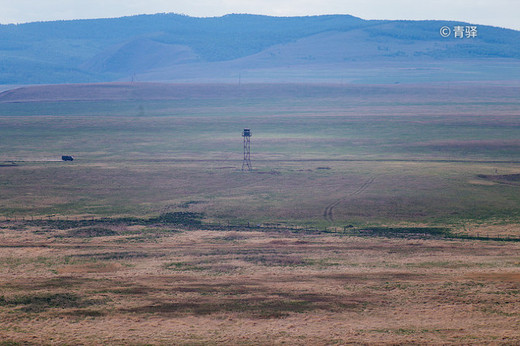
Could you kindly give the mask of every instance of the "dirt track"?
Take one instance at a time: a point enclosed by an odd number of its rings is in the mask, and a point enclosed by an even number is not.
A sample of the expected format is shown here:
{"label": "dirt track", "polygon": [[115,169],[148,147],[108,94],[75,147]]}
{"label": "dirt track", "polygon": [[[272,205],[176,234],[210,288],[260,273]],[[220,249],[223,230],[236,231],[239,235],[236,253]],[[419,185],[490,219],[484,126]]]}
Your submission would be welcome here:
{"label": "dirt track", "polygon": [[362,193],[374,182],[375,178],[376,177],[371,177],[365,182],[361,185],[353,192],[344,197],[337,200],[331,203],[326,206],[323,212],[323,216],[326,220],[330,222],[334,222],[333,213],[334,208],[340,204],[341,203],[349,199]]}

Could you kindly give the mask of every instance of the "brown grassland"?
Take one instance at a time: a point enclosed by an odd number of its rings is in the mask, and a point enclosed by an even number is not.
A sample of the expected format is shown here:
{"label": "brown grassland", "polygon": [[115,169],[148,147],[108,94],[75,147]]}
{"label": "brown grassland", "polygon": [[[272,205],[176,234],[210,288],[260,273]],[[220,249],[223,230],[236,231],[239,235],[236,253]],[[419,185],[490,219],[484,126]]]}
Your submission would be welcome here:
{"label": "brown grassland", "polygon": [[[141,85],[137,83],[96,86],[38,88],[0,94],[0,300],[0,345],[80,344],[191,345],[214,344],[280,344],[313,345],[352,344],[520,344],[520,87],[488,84],[383,86],[291,85]],[[241,172],[242,128],[252,128],[253,172]],[[75,155],[74,162],[60,162],[61,155]]]}
{"label": "brown grassland", "polygon": [[347,343],[516,344],[520,343],[520,244],[506,242],[401,238],[363,237],[315,232],[291,232],[282,230],[237,228],[219,230],[161,225],[129,226],[123,224],[63,230],[13,223],[2,224],[0,256],[1,265],[0,334],[5,344],[231,344],[343,344]]}

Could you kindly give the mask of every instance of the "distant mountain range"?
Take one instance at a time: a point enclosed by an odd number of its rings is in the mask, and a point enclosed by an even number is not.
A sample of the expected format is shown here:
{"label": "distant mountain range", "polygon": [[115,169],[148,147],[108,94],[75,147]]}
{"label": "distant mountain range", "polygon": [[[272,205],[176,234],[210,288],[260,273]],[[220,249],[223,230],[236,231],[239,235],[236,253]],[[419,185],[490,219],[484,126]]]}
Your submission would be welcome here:
{"label": "distant mountain range", "polygon": [[[42,22],[14,25],[0,25],[0,84],[46,84],[124,81],[199,82],[293,82],[306,81],[352,83],[399,83],[441,81],[520,81],[520,31],[452,21],[396,21],[366,20],[346,15],[337,15],[298,17],[275,17],[252,15],[230,15],[212,18],[197,18],[173,14],[157,14],[108,19]],[[476,26],[476,37],[455,37],[456,26],[463,27]],[[440,30],[444,25],[452,31],[449,37],[441,37]]]}

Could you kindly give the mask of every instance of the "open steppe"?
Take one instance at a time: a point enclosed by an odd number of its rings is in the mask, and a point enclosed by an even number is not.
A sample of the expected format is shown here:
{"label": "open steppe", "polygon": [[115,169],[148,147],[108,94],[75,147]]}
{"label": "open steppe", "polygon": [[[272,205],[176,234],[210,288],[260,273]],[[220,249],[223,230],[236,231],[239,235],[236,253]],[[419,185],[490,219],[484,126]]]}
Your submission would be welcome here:
{"label": "open steppe", "polygon": [[157,223],[145,226],[118,224],[85,226],[41,223],[37,227],[30,223],[2,223],[0,258],[1,263],[0,334],[5,344],[215,344],[341,344],[350,343],[517,344],[520,340],[520,243],[409,238],[360,237],[316,232],[293,232],[263,228],[236,227],[216,229]]}
{"label": "open steppe", "polygon": [[[512,85],[466,83],[418,85],[174,85],[118,83],[114,84],[29,87],[0,94],[0,281],[0,338],[7,344],[282,344],[410,343],[433,344],[516,344],[520,342],[520,201],[518,176],[520,167],[520,87]],[[251,127],[252,172],[242,172],[242,128]],[[74,162],[60,162],[61,155],[74,155]]]}

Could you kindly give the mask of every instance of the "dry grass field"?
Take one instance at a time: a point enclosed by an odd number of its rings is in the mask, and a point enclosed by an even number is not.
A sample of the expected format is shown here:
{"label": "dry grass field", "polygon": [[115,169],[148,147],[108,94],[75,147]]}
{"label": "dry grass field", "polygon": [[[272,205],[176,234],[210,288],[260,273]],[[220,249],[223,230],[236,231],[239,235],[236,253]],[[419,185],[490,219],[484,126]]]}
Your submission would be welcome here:
{"label": "dry grass field", "polygon": [[63,227],[36,226],[21,222],[3,222],[0,236],[1,288],[0,305],[0,337],[5,345],[28,344],[216,344],[300,344],[313,345],[358,343],[485,344],[519,344],[520,338],[520,243],[437,239],[361,237],[315,232],[293,232],[263,228],[204,229],[157,223],[144,226],[119,224]]}
{"label": "dry grass field", "polygon": [[[307,85],[136,85],[40,87],[0,95],[0,345],[81,344],[174,344],[189,345],[214,344],[520,344],[520,88],[516,86],[464,84],[460,85],[355,86]],[[253,172],[241,172],[242,128],[251,127]],[[74,155],[74,162],[60,162],[61,155]]]}

